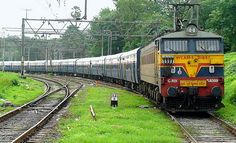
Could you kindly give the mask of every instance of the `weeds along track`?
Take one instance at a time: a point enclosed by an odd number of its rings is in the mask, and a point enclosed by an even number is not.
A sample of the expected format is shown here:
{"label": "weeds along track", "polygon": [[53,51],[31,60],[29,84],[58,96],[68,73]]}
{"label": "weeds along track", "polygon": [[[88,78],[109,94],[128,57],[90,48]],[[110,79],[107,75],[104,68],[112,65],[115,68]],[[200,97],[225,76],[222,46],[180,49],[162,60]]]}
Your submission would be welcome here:
{"label": "weeds along track", "polygon": [[190,142],[195,143],[236,143],[236,129],[235,127],[220,119],[209,113],[197,113],[186,114],[186,112],[183,116],[183,114],[175,114],[173,115],[169,114],[173,120],[175,120],[180,126],[190,141]]}
{"label": "weeds along track", "polygon": [[76,93],[82,86],[82,84],[78,85],[79,84],[75,84],[78,86],[72,88],[68,88],[68,87],[70,83],[66,81],[50,79],[41,77],[32,77],[38,80],[42,81],[47,85],[47,89],[46,92],[37,99],[16,109],[16,110],[7,113],[1,117],[0,118],[0,142],[25,142],[29,137],[35,133],[45,125],[55,114],[57,112],[64,106],[68,99]]}

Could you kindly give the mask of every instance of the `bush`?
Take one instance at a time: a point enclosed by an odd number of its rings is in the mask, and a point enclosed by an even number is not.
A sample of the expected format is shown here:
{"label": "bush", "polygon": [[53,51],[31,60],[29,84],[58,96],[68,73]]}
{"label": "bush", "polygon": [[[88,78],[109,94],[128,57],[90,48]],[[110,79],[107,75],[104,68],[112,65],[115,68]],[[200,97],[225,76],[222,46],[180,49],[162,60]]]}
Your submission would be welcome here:
{"label": "bush", "polygon": [[236,105],[236,80],[235,80],[231,83],[230,87],[232,87],[229,89],[233,91],[230,91],[230,102],[235,105]]}
{"label": "bush", "polygon": [[12,85],[13,86],[19,86],[19,81],[17,79],[13,79],[12,81],[11,79]]}
{"label": "bush", "polygon": [[4,99],[4,95],[0,93],[0,99]]}
{"label": "bush", "polygon": [[236,73],[235,65],[236,66],[235,60],[233,63],[229,65],[225,68],[225,72],[226,72],[228,76],[231,75],[235,75]]}

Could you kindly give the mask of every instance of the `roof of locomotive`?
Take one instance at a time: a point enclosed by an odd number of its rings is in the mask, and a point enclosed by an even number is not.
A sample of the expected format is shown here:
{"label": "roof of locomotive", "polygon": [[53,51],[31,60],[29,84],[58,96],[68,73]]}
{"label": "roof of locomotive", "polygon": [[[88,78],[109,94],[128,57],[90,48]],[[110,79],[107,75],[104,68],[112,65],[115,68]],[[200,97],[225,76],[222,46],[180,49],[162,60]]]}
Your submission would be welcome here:
{"label": "roof of locomotive", "polygon": [[176,32],[170,33],[160,37],[161,38],[222,38],[222,37],[218,35],[211,32],[199,31],[198,31],[196,35],[187,35],[186,31],[178,31],[180,32]]}

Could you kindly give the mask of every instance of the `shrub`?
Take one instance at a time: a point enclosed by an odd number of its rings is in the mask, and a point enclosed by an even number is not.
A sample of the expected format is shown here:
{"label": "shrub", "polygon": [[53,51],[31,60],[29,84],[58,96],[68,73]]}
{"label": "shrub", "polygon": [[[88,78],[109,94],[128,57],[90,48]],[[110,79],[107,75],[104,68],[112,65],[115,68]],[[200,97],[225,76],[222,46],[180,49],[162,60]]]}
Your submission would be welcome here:
{"label": "shrub", "polygon": [[230,99],[231,103],[236,105],[236,80],[235,80],[231,83],[230,87],[232,87],[228,89],[232,90],[230,93]]}
{"label": "shrub", "polygon": [[19,86],[19,81],[16,79],[12,79],[14,80],[11,80],[13,86]]}
{"label": "shrub", "polygon": [[4,95],[2,94],[0,94],[0,99],[4,99]]}

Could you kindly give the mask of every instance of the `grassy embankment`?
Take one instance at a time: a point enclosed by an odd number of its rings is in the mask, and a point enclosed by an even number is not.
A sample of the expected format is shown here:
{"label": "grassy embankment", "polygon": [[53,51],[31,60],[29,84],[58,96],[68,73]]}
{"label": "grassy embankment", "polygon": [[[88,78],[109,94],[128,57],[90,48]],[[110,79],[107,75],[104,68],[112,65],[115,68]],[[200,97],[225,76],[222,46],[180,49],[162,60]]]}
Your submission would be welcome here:
{"label": "grassy embankment", "polygon": [[19,74],[11,73],[6,73],[0,72],[0,115],[4,113],[13,109],[13,107],[3,107],[3,103],[7,101],[10,101],[13,105],[18,106],[22,105],[34,99],[38,96],[42,94],[44,91],[44,84],[40,82],[33,80],[29,78],[24,79],[20,78],[19,79]]}
{"label": "grassy embankment", "polygon": [[236,53],[228,53],[230,54],[225,54],[225,96],[223,100],[223,102],[225,106],[225,108],[220,109],[217,113],[219,116],[236,124]]}
{"label": "grassy embankment", "polygon": [[[68,115],[60,121],[58,129],[61,135],[61,138],[55,142],[69,143],[70,142],[103,143],[117,142],[118,143],[122,142],[123,143],[140,142],[138,143],[151,142],[170,143],[182,142],[182,137],[181,132],[178,126],[160,111],[157,109],[150,108],[146,109],[139,108],[140,105],[148,105],[152,106],[151,103],[146,100],[142,97],[130,92],[118,89],[107,88],[97,86],[99,87],[88,87],[80,92],[78,96],[72,99],[72,105],[70,106]],[[119,98],[119,107],[115,109],[110,107],[110,97],[113,93],[117,93]],[[97,115],[97,119],[95,122],[92,118],[89,109],[90,104],[93,106]]]}

